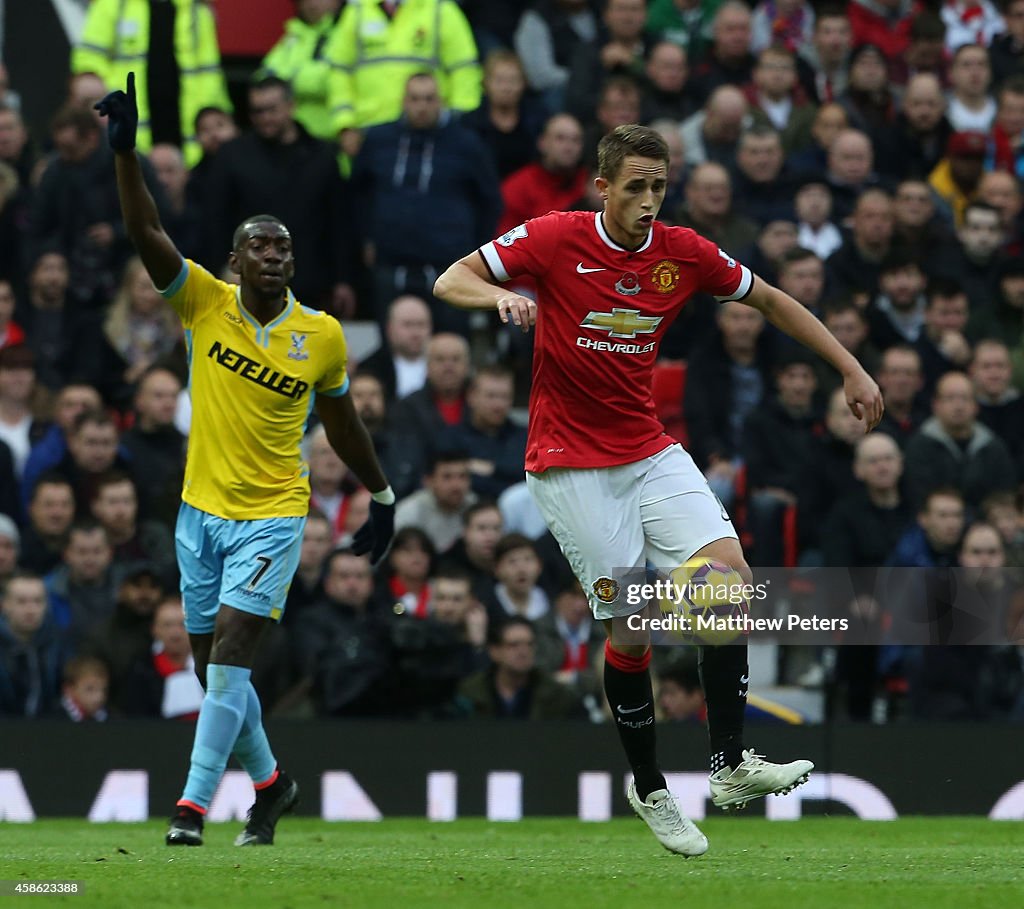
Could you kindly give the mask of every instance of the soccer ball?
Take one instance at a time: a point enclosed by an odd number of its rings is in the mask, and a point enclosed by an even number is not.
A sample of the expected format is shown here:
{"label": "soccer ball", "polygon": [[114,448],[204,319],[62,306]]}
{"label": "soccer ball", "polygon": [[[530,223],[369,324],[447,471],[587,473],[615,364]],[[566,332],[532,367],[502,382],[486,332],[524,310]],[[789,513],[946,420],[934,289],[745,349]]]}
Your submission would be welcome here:
{"label": "soccer ball", "polygon": [[672,596],[670,600],[663,599],[661,605],[663,613],[671,611],[688,620],[690,640],[694,643],[714,646],[732,643],[746,633],[740,624],[749,613],[749,591],[742,576],[729,565],[713,560],[699,558],[690,560],[670,573]]}

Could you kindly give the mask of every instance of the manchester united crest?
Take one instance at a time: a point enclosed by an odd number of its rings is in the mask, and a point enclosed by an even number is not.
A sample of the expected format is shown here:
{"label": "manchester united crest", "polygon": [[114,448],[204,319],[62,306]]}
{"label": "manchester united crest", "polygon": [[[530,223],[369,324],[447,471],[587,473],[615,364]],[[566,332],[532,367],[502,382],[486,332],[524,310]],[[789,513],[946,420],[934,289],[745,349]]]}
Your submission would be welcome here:
{"label": "manchester united crest", "polygon": [[671,260],[661,260],[653,267],[651,275],[654,286],[659,293],[666,294],[673,292],[677,286],[679,278],[679,265]]}
{"label": "manchester united crest", "polygon": [[593,582],[592,589],[596,597],[601,601],[605,603],[611,603],[615,601],[618,596],[620,587],[618,583],[615,579],[608,577],[600,577]]}

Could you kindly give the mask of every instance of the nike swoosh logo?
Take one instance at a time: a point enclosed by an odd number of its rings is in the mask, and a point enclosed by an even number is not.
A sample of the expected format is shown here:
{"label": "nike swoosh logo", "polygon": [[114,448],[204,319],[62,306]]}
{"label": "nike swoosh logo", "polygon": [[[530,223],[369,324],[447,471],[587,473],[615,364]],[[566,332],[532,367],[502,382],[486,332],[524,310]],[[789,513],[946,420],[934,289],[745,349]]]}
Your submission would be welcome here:
{"label": "nike swoosh logo", "polygon": [[606,270],[608,269],[602,268],[589,268],[585,267],[581,261],[576,268],[577,273],[582,274],[592,273]]}
{"label": "nike swoosh logo", "polygon": [[620,705],[617,706],[617,709],[620,714],[629,714],[641,711],[648,707],[649,707],[650,702],[646,702],[639,707],[635,708],[625,708]]}

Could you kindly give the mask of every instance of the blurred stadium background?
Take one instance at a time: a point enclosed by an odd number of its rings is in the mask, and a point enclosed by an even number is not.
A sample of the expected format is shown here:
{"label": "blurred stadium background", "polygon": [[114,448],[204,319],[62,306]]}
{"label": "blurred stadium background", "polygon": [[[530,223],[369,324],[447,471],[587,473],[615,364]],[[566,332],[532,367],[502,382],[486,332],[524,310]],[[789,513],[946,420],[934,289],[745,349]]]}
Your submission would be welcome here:
{"label": "blurred stadium background", "polygon": [[[361,407],[404,505],[394,553],[379,575],[334,549],[363,518],[367,498],[313,430],[309,440],[315,511],[285,623],[268,638],[256,677],[280,759],[306,786],[303,813],[330,819],[574,816],[595,821],[625,813],[622,762],[597,683],[598,633],[586,623],[585,601],[519,484],[531,347],[488,319],[461,320],[429,297],[430,275],[483,240],[551,207],[588,208],[595,142],[618,122],[657,122],[677,156],[663,219],[697,227],[812,309],[881,381],[890,416],[870,443],[859,442],[830,372],[805,361],[748,312],[694,299],[667,340],[655,372],[655,401],[668,431],[688,446],[741,527],[753,565],[855,570],[849,610],[872,638],[752,646],[749,742],[770,755],[811,757],[820,769],[809,787],[755,810],[779,819],[828,812],[880,819],[915,813],[1024,818],[1024,787],[1015,748],[1024,711],[1021,479],[1024,475],[1024,309],[1020,175],[1024,174],[1024,4],[897,3],[885,28],[873,3],[783,5],[629,0],[441,3],[460,40],[455,71],[438,64],[445,107],[467,106],[459,117],[433,123],[443,179],[406,193],[397,170],[403,139],[373,119],[338,121],[336,106],[408,71],[358,78],[336,33],[347,12],[328,2],[305,61],[325,67],[306,80],[266,58],[302,2],[215,0],[217,71],[228,94],[210,88],[210,143],[199,150],[179,123],[150,155],[167,225],[182,249],[219,271],[237,209],[295,204],[303,299],[343,318]],[[150,44],[125,4],[95,0],[112,24],[85,37],[89,4],[76,0],[3,3],[0,129],[0,584],[8,583],[0,625],[0,820],[63,816],[139,821],[171,804],[189,749],[198,692],[190,683],[170,542],[189,414],[181,339],[158,316],[118,231],[112,169],[89,105],[115,84],[95,70],[104,52],[175,78],[185,110],[192,64]],[[904,603],[876,599],[870,569],[883,565],[976,571],[1004,634],[983,646],[902,647],[884,636]],[[689,650],[664,647],[657,658],[661,756],[687,811],[705,814],[703,707]],[[499,622],[513,612],[535,621],[535,657],[524,667],[504,655]],[[521,716],[505,718],[492,688],[496,673],[529,691]],[[229,776],[211,816],[242,817],[251,793]],[[301,154],[337,156],[337,174],[320,186],[303,180]],[[267,75],[293,81],[304,118],[297,139],[286,95]],[[44,609],[16,614],[10,578],[19,571],[19,603],[41,593]],[[262,153],[281,181],[268,189],[248,163]],[[331,69],[353,75],[349,88],[325,90]],[[248,118],[254,100],[277,111],[261,124]],[[179,18],[194,15],[191,0],[174,0]],[[455,85],[456,70],[474,73],[469,90]],[[420,147],[408,167],[425,168]]]}

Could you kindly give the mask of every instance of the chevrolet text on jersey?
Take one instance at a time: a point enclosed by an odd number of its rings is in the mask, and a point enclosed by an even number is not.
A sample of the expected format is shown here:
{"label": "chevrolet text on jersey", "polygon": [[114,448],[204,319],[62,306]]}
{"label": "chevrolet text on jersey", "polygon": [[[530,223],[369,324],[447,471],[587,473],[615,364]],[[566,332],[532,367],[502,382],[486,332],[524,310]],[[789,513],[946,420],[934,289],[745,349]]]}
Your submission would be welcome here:
{"label": "chevrolet text on jersey", "polygon": [[640,354],[647,353],[655,349],[657,342],[651,342],[645,345],[589,339],[581,336],[576,338],[576,346],[585,349],[606,352],[625,354]]}

